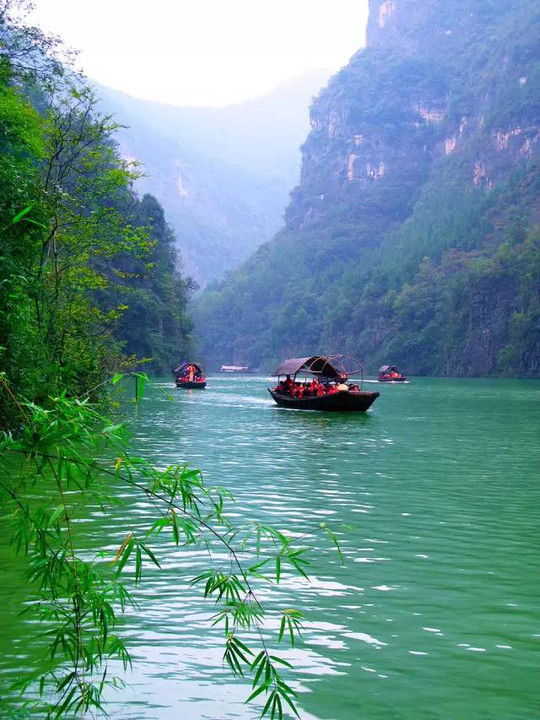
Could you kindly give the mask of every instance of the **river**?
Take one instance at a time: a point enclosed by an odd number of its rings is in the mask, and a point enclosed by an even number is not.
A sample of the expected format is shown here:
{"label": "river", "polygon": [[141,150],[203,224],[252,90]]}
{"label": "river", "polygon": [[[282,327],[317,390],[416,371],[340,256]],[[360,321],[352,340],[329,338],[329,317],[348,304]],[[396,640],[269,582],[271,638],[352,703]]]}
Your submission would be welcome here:
{"label": "river", "polygon": [[[327,414],[279,409],[270,401],[264,378],[249,376],[214,376],[204,391],[177,391],[166,381],[149,388],[133,424],[138,451],[161,466],[182,460],[202,469],[206,483],[225,485],[237,498],[232,510],[236,520],[259,518],[287,531],[300,532],[324,520],[338,533],[346,559],[343,567],[328,542],[318,539],[309,583],[285,576],[280,595],[281,606],[301,609],[307,616],[302,644],[281,654],[295,664],[302,720],[532,720],[540,715],[538,671],[540,657],[539,570],[540,485],[539,478],[540,381],[415,379],[409,385],[369,386],[382,394],[367,414]],[[213,610],[187,582],[205,559],[165,541],[159,552],[163,570],[150,572],[136,595],[141,608],[121,621],[134,661],[124,689],[109,696],[108,712],[116,720],[192,720],[258,717],[257,708],[242,704],[250,691],[247,681],[234,679],[222,661],[222,635],[209,624]],[[0,638],[0,671],[10,674],[30,664],[36,647],[28,641],[34,628],[16,615],[27,590],[18,568],[5,563],[8,556],[4,548],[0,600],[5,611]],[[91,510],[82,531],[89,548],[112,550],[149,509],[144,500],[121,490],[126,505],[105,519]]]}

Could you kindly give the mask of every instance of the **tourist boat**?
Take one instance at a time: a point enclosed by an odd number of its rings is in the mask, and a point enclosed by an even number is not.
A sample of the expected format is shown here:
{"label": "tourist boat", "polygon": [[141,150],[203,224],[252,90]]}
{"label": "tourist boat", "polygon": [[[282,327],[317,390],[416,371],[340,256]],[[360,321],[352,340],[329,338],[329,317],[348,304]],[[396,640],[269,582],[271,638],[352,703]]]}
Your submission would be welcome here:
{"label": "tourist boat", "polygon": [[399,383],[408,382],[407,378],[400,372],[397,366],[383,365],[379,370],[378,382],[394,383],[401,382]]}
{"label": "tourist boat", "polygon": [[[363,390],[363,368],[358,361],[345,355],[331,355],[286,359],[271,375],[279,379],[276,387],[268,389],[271,396],[279,406],[294,409],[326,411],[367,411],[379,395],[379,392]],[[293,395],[311,384],[310,379],[320,388],[316,394],[307,394],[300,397]],[[355,375],[360,377],[359,382],[347,382],[348,378]],[[303,383],[297,380],[298,374],[303,378]],[[286,381],[280,380],[285,375]]]}
{"label": "tourist boat", "polygon": [[197,363],[184,361],[179,367],[175,369],[175,383],[178,388],[187,389],[204,389],[206,386],[206,380],[202,366]]}
{"label": "tourist boat", "polygon": [[248,366],[230,365],[222,365],[219,372],[230,373],[244,373],[248,372]]}

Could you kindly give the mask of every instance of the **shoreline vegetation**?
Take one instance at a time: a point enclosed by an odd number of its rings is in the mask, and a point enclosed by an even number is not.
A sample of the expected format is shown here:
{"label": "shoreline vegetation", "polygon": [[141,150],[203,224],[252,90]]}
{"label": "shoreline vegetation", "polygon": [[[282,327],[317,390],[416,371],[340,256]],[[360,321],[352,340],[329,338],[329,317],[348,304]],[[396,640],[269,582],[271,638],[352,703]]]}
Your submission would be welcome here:
{"label": "shoreline vegetation", "polygon": [[269,370],[285,357],[300,357],[333,350],[359,357],[370,372],[391,361],[413,375],[441,376],[540,377],[540,228],[538,222],[538,191],[540,63],[538,52],[539,10],[527,0],[503,2],[462,0],[386,2],[371,0],[367,44],[332,78],[310,107],[311,131],[303,146],[301,183],[292,192],[283,229],[226,279],[208,286],[195,302],[194,317],[204,359],[212,369],[224,361]]}
{"label": "shoreline vegetation", "polygon": [[[108,676],[108,660],[117,659],[126,670],[131,663],[129,649],[115,629],[118,617],[133,608],[132,588],[144,581],[147,565],[160,567],[159,539],[168,533],[178,549],[216,550],[203,573],[191,579],[210,603],[213,624],[223,627],[224,660],[233,675],[250,675],[253,689],[246,700],[260,703],[262,716],[296,715],[297,692],[288,684],[292,666],[272,649],[283,641],[294,647],[301,633],[302,612],[292,608],[267,607],[259,597],[261,585],[280,582],[283,569],[307,579],[307,545],[312,534],[325,533],[342,558],[337,538],[324,522],[293,544],[290,535],[258,523],[245,527],[234,526],[226,513],[233,498],[225,488],[205,486],[201,472],[182,463],[159,469],[131,454],[126,423],[108,420],[100,409],[125,374],[134,376],[136,402],[148,377],[135,369],[151,357],[153,372],[167,372],[192,345],[192,326],[186,306],[195,284],[179,275],[173,236],[158,202],[150,194],[139,199],[131,188],[140,168],[120,157],[114,141],[115,121],[96,112],[96,98],[83,77],[75,73],[59,40],[24,24],[20,13],[28,3],[0,0],[0,226],[2,234],[0,269],[0,504],[8,540],[27,565],[28,598],[21,610],[35,623],[43,646],[45,671],[37,669],[1,691],[3,707],[15,717],[73,718],[103,710],[103,691],[122,685],[122,679]],[[129,528],[114,557],[89,556],[77,545],[75,525],[90,506],[100,506],[104,514],[119,499],[110,492],[111,482],[127,484],[156,508],[156,518],[148,529]]]}
{"label": "shoreline vegetation", "polygon": [[[135,368],[150,357],[155,372],[167,372],[181,352],[190,351],[192,326],[186,306],[194,284],[179,274],[175,240],[158,202],[150,195],[138,198],[131,185],[141,172],[135,163],[120,158],[113,136],[118,123],[96,111],[97,100],[85,78],[73,71],[59,41],[23,24],[19,19],[20,3],[4,0],[0,4],[0,227],[2,235],[2,256],[0,260],[0,368],[13,393],[38,403],[63,391],[75,398],[99,386],[119,368]],[[4,392],[0,400],[0,426],[9,425],[9,401]]]}
{"label": "shoreline vegetation", "polygon": [[[343,562],[338,536],[322,521],[300,537],[257,522],[238,527],[229,508],[234,499],[226,487],[207,487],[200,471],[183,462],[159,468],[131,452],[128,423],[105,417],[103,407],[114,407],[114,392],[124,383],[135,382],[135,402],[140,403],[149,362],[155,374],[165,373],[194,351],[194,327],[188,304],[197,284],[182,275],[174,237],[159,203],[152,195],[137,196],[132,186],[142,169],[120,156],[114,138],[117,122],[97,111],[97,99],[59,39],[24,24],[25,0],[0,0],[0,468],[0,508],[8,540],[27,565],[28,597],[22,609],[42,637],[45,665],[2,691],[2,702],[14,718],[38,716],[59,720],[105,711],[104,692],[123,683],[107,673],[110,659],[129,667],[132,659],[118,629],[119,616],[133,609],[133,588],[145,581],[149,567],[160,568],[160,539],[171,538],[178,551],[210,551],[207,568],[190,580],[208,601],[213,623],[223,629],[224,660],[233,675],[248,675],[252,686],[246,702],[257,702],[263,717],[299,716],[294,667],[273,648],[294,648],[302,633],[303,611],[262,601],[268,583],[279,590],[284,573],[301,581],[308,577],[311,540],[322,534]],[[377,197],[374,182],[384,186],[387,166],[378,164],[368,179],[355,176],[355,154],[335,214],[309,213],[312,198],[328,199],[310,165],[303,176],[306,183],[295,191],[286,229],[226,281],[207,290],[195,308],[210,366],[227,361],[259,367],[304,348],[332,346],[357,354],[357,346],[374,346],[373,367],[391,359],[412,374],[481,372],[538,375],[538,321],[539,235],[529,208],[538,184],[534,164],[500,170],[505,181],[492,190],[484,166],[478,166],[476,185],[463,195],[462,158],[455,154],[419,189]],[[75,526],[92,505],[105,513],[118,500],[113,489],[120,483],[135,489],[156,514],[148,528],[126,526],[124,538],[112,556],[88,555],[78,546]],[[403,58],[388,64],[378,48],[356,56],[314,105],[314,121],[327,117],[337,96],[348,95],[351,85],[369,100],[372,79],[384,75],[391,90],[410,91],[403,82]],[[374,128],[382,114],[386,119],[374,144],[395,151],[403,117],[395,95],[371,117],[370,107],[351,103],[355,122]],[[439,67],[431,58],[412,66],[431,98],[442,89],[456,119],[470,99],[449,91],[442,76],[431,81],[425,67]],[[494,132],[520,120],[507,109],[514,97],[500,92],[490,120]],[[515,0],[509,10],[512,21],[505,41],[514,42],[527,9]],[[528,66],[531,36],[523,31],[514,59],[517,67]],[[528,118],[535,77],[521,84],[519,111]],[[356,180],[372,184],[365,208],[347,202],[361,196]],[[496,87],[505,68],[495,56],[486,66]],[[420,127],[422,143],[429,144],[438,131],[426,122]],[[304,146],[317,158],[321,135],[312,134]],[[478,146],[473,138],[464,157],[470,165]],[[477,91],[467,69],[462,86]],[[360,148],[366,135],[348,132]],[[366,208],[376,226],[361,224]],[[364,245],[360,259],[352,260],[360,239]],[[418,164],[414,172],[424,180],[428,170]],[[497,14],[484,19],[497,28]],[[318,177],[336,177],[328,167]],[[452,8],[458,16],[462,5],[453,0]]]}

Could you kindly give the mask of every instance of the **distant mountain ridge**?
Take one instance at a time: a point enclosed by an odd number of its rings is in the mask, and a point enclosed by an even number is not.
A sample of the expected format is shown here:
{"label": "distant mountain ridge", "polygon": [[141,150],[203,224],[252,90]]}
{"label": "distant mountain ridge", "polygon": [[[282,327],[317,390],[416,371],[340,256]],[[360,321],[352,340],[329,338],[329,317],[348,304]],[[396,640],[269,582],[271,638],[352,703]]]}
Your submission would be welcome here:
{"label": "distant mountain ridge", "polygon": [[309,106],[312,98],[328,80],[329,72],[317,70],[283,84],[267,95],[223,108],[200,108],[178,107],[137,99],[102,86],[96,88],[104,112],[113,114],[116,120],[127,127],[119,129],[117,137],[122,155],[142,161],[146,176],[137,182],[138,190],[154,194],[164,207],[167,218],[175,231],[183,260],[184,272],[203,285],[237,266],[279,229],[290,191],[298,181],[300,166],[300,146],[309,130]]}
{"label": "distant mountain ridge", "polygon": [[540,256],[538,159],[540,155],[540,8],[527,0],[371,0],[366,49],[358,52],[314,101],[311,111],[311,131],[304,145],[301,178],[287,209],[285,227],[226,281],[207,289],[197,307],[197,327],[210,365],[225,361],[268,367],[283,357],[342,350],[364,358],[372,371],[385,362],[400,363],[410,374],[540,376]]}

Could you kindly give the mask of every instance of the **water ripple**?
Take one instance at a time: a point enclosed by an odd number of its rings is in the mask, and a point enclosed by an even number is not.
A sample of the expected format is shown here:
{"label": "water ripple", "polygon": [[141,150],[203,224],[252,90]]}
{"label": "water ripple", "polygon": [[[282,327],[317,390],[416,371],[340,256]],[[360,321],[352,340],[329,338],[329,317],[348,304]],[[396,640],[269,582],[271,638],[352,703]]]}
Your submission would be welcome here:
{"label": "water ripple", "polygon": [[[177,460],[201,467],[206,482],[227,486],[238,498],[230,513],[240,523],[257,519],[298,537],[325,520],[339,537],[346,563],[342,567],[330,543],[316,536],[309,581],[301,582],[285,569],[280,586],[261,585],[260,598],[277,607],[299,607],[307,613],[303,642],[298,649],[279,651],[298,668],[296,683],[304,719],[418,720],[418,708],[437,708],[424,718],[482,720],[528,720],[539,715],[535,669],[539,657],[537,595],[538,558],[535,545],[540,517],[537,432],[540,420],[538,382],[419,380],[407,386],[384,387],[373,411],[363,415],[303,413],[278,410],[267,396],[264,377],[210,377],[208,389],[200,392],[172,391],[170,401],[157,388],[149,393],[135,422],[135,440],[140,453],[163,468]],[[166,538],[159,548],[162,571],[148,569],[146,581],[134,591],[141,610],[122,619],[122,628],[135,659],[126,690],[112,696],[108,714],[115,720],[257,718],[257,709],[242,704],[251,690],[245,680],[232,678],[222,659],[222,633],[209,622],[213,611],[188,581],[209,563],[205,552],[180,550]],[[105,558],[114,553],[130,528],[146,526],[155,511],[151,503],[134,495],[131,489],[118,488],[118,496],[127,502],[111,516],[91,507],[77,527],[92,553],[103,549]],[[21,638],[30,631],[16,612],[27,593],[21,573],[13,571],[0,594],[10,618],[0,636],[3,653],[0,670],[8,675],[35,656]],[[269,641],[277,626],[275,622],[264,634]]]}

